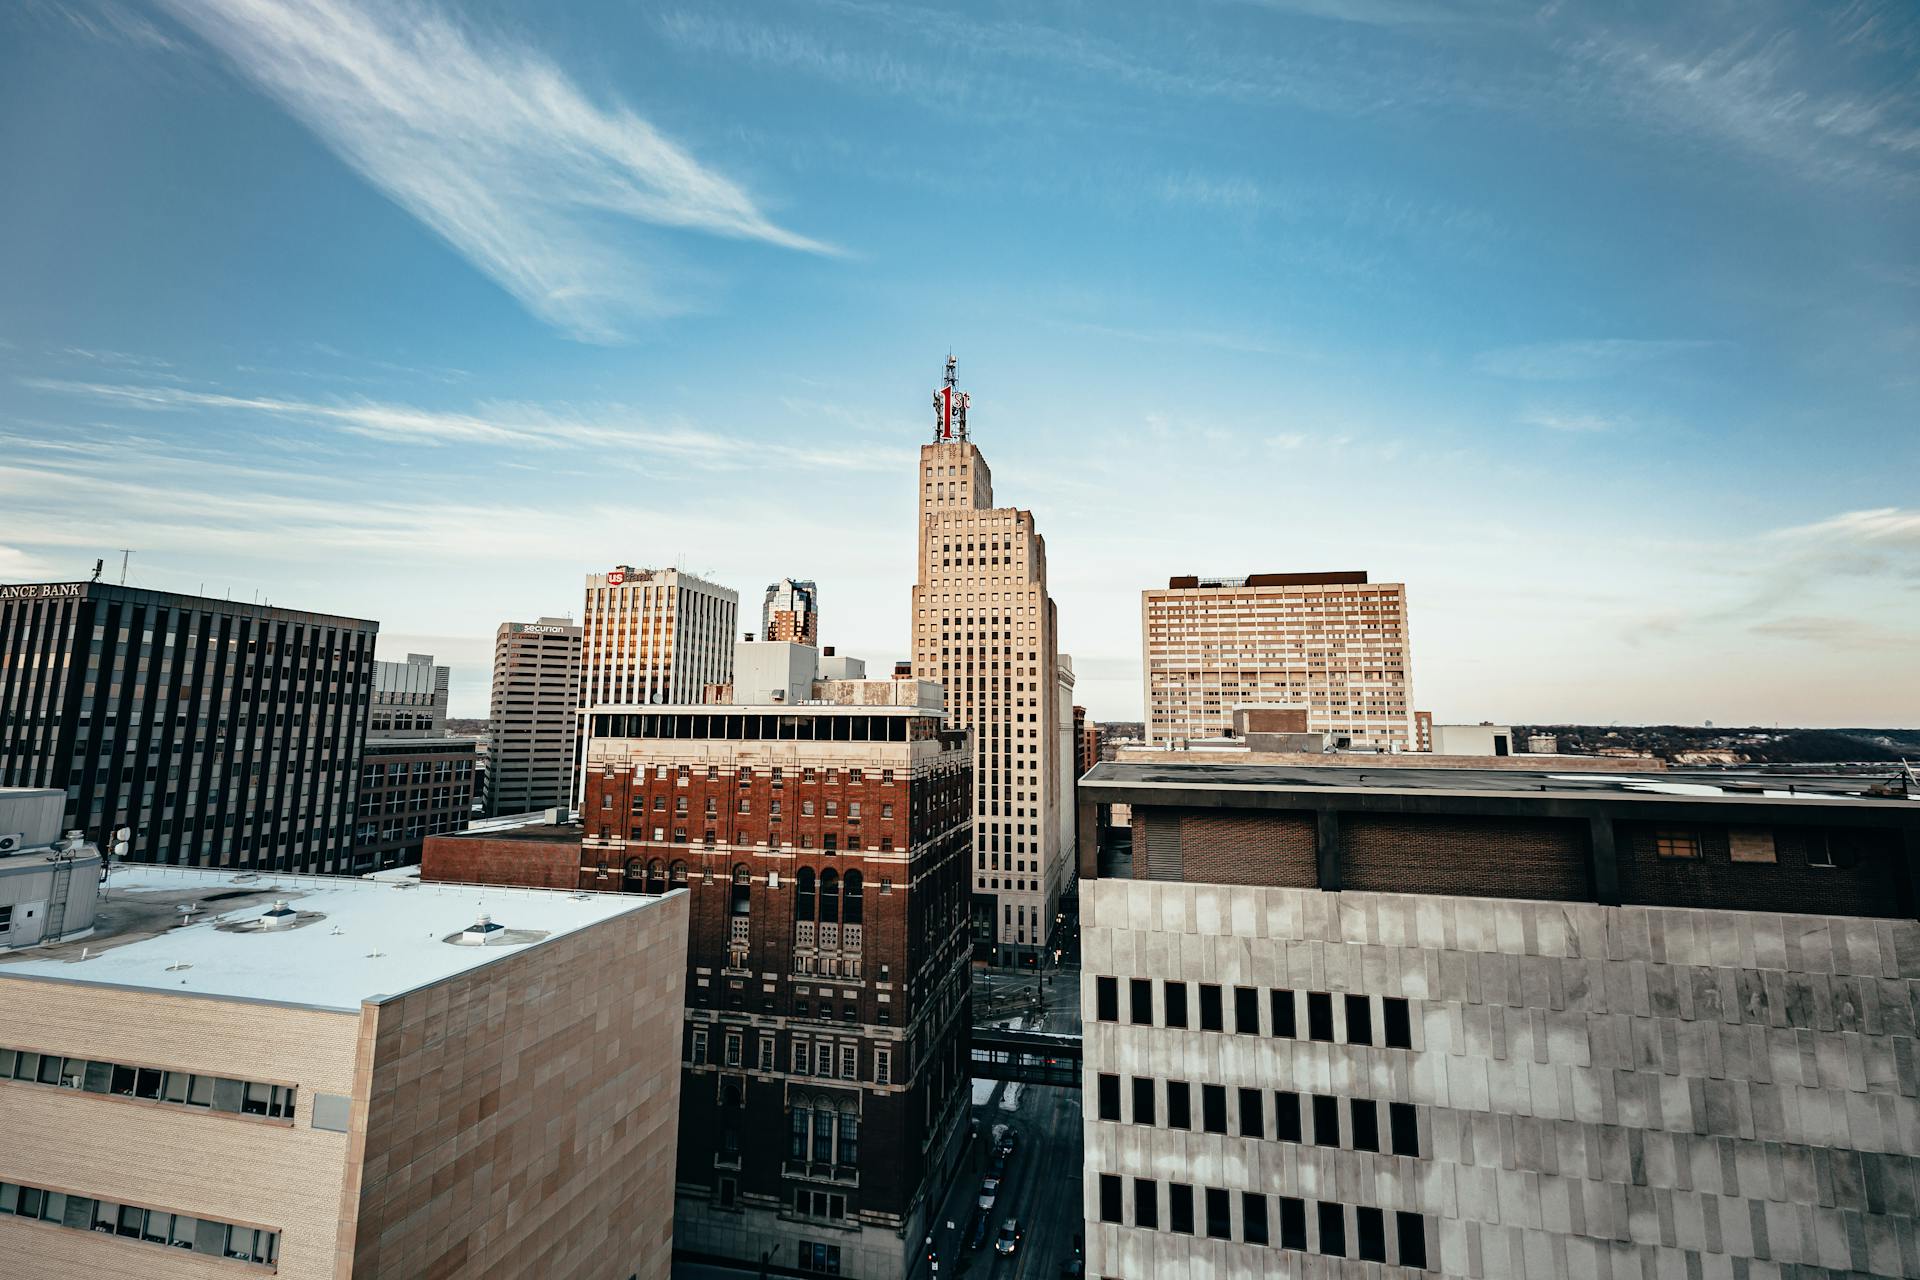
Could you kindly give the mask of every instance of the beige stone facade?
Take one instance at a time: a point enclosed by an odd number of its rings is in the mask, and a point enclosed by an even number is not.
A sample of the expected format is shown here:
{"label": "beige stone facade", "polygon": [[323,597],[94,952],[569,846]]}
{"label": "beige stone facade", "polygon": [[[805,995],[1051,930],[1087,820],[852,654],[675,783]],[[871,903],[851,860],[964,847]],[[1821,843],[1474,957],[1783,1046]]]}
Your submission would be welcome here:
{"label": "beige stone facade", "polygon": [[[428,1276],[666,1278],[669,1268],[687,918],[686,894],[647,898],[550,894],[289,877],[259,888],[224,874],[174,871],[155,891],[116,881],[93,939],[8,954],[0,969],[0,1274],[48,1280],[162,1280],[266,1274],[294,1277]],[[475,900],[506,922],[498,942],[485,950],[449,941],[474,920]],[[284,901],[297,922],[271,937],[257,919]],[[334,975],[277,975],[312,952]],[[176,900],[204,911],[184,925],[165,920]],[[355,915],[354,896],[378,898],[378,920]],[[233,1258],[243,1238],[272,1261]],[[339,997],[364,974],[375,975],[359,999]],[[245,993],[281,985],[300,1002]],[[26,1199],[57,1206],[36,1219]],[[384,932],[398,910],[405,932]],[[381,973],[398,993],[378,992]]]}
{"label": "beige stone facade", "polygon": [[[1029,510],[993,507],[991,473],[979,449],[967,440],[922,445],[919,470],[919,576],[913,591],[914,675],[941,683],[946,691],[949,726],[971,730],[975,746],[975,848],[971,878],[976,910],[976,945],[1003,962],[1035,959],[1048,941],[1049,927],[1070,871],[1071,852],[1061,844],[1062,788],[1072,782],[1055,761],[1061,749],[1057,617],[1047,586],[1045,543]],[[991,926],[978,917],[989,909]]]}

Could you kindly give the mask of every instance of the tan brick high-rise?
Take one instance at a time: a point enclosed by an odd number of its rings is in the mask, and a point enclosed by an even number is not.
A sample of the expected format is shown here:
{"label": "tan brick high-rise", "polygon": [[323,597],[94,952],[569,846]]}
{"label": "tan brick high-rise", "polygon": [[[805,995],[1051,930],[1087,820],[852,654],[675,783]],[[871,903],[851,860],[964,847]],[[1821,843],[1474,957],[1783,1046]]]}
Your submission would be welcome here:
{"label": "tan brick high-rise", "polygon": [[946,394],[956,411],[941,421],[936,442],[921,447],[919,465],[918,581],[913,591],[914,674],[945,686],[949,726],[971,730],[975,750],[973,883],[975,951],[1005,963],[1035,963],[1045,947],[1072,856],[1060,841],[1061,772],[1055,760],[1059,737],[1057,618],[1048,590],[1045,547],[1031,511],[993,505],[991,472],[979,449],[967,439],[963,397],[953,388],[951,359]]}
{"label": "tan brick high-rise", "polygon": [[1408,631],[1405,586],[1398,583],[1369,583],[1366,572],[1259,574],[1244,578],[1175,577],[1166,588],[1142,592],[1143,675],[1147,741],[1159,746],[1227,735],[1237,706],[1287,706],[1306,710],[1308,731],[1332,735],[1338,745],[1401,751],[1412,749]]}

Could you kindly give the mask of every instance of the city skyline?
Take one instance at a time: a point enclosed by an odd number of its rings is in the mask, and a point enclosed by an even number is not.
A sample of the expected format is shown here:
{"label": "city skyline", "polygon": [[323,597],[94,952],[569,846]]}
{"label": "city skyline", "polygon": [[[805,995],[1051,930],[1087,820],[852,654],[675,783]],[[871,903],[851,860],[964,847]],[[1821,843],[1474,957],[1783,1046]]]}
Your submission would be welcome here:
{"label": "city skyline", "polygon": [[[1920,21],[1890,4],[1830,17],[1778,6],[1597,19],[1557,9],[1321,2],[1214,6],[1181,18],[1117,9],[1096,35],[1054,16],[968,16],[887,6],[600,15],[590,24],[506,4],[462,20],[433,5],[391,10],[315,1],[283,8],[34,3],[0,19],[0,162],[26,179],[0,215],[1,581],[78,580],[131,546],[130,586],[286,603],[382,621],[382,657],[429,651],[454,667],[452,714],[484,716],[494,628],[575,608],[579,576],[624,563],[682,567],[746,593],[789,571],[817,578],[833,605],[823,641],[879,665],[907,656],[912,461],[942,356],[955,350],[999,478],[1046,527],[1064,650],[1095,720],[1139,718],[1138,593],[1179,572],[1310,571],[1361,564],[1408,587],[1415,701],[1443,721],[1913,725],[1920,688],[1896,675],[1920,634],[1920,528],[1911,412],[1920,254],[1903,222],[1920,176],[1916,97],[1896,73],[1920,40]],[[350,92],[362,65],[398,72],[410,94],[372,107]]]}

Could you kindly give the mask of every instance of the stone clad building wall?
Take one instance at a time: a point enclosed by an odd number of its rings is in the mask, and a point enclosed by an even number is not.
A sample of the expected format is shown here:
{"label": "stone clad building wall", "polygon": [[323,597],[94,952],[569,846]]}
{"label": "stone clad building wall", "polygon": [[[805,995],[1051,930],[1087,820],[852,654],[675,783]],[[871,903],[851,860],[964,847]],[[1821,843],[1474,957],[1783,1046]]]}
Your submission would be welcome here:
{"label": "stone clad building wall", "polygon": [[[1920,923],[1903,920],[1117,880],[1083,882],[1087,1274],[1112,1277],[1410,1275],[1409,1254],[1423,1253],[1426,1272],[1485,1278],[1801,1277],[1837,1273],[1920,1276],[1920,1051]],[[1173,1183],[1194,1188],[1191,1235],[1171,1229]],[[1191,1087],[1190,1129],[1169,1124],[1169,1081]],[[1168,982],[1187,984],[1187,1030],[1166,1026]],[[1202,983],[1221,987],[1222,1030],[1201,1030]],[[1360,1262],[1367,1209],[1385,1226],[1376,1264]],[[1378,1151],[1357,1149],[1356,1100],[1376,1117]],[[1134,1025],[1131,979],[1149,980],[1151,1025]],[[1136,1080],[1151,1081],[1152,1123],[1135,1122]],[[1209,1224],[1207,1189],[1228,1191],[1229,1220]],[[1239,1026],[1235,987],[1252,988],[1256,1025]],[[1280,1135],[1284,1094],[1298,1097],[1300,1132]],[[1270,1244],[1248,1243],[1250,1203],[1266,1220]],[[1404,1048],[1386,1046],[1398,1001],[1407,1011]],[[1150,1182],[1155,1226],[1140,1226],[1139,1179]],[[1316,1143],[1322,1116],[1340,1124],[1332,1145]],[[1207,1085],[1222,1086],[1218,1117],[1207,1115]],[[1341,1236],[1345,1260],[1325,1256],[1329,1233]],[[1299,1213],[1300,1237],[1283,1241],[1288,1213]]]}

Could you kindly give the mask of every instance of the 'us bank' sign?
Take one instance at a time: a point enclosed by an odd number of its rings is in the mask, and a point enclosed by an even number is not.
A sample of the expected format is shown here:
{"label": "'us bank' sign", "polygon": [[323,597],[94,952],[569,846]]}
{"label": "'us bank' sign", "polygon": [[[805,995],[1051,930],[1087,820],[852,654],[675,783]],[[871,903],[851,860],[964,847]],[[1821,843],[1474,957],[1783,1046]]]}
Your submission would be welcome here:
{"label": "'us bank' sign", "polygon": [[85,583],[0,584],[0,600],[27,599],[52,599],[79,598],[84,595]]}

